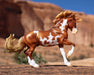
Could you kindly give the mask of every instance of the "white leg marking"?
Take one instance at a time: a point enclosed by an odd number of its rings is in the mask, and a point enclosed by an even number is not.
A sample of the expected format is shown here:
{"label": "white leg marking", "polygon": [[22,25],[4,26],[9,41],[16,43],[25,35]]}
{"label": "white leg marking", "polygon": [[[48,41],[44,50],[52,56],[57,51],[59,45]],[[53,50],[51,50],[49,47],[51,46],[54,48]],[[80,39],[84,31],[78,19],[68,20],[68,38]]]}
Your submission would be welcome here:
{"label": "white leg marking", "polygon": [[72,46],[72,49],[68,52],[67,57],[68,58],[71,56],[74,50],[74,46]]}
{"label": "white leg marking", "polygon": [[33,58],[32,61],[29,56],[27,57],[28,61],[29,65],[30,65],[37,68],[39,67],[38,63],[37,65]]}
{"label": "white leg marking", "polygon": [[40,41],[42,41],[42,44],[45,45],[44,42],[45,41],[47,41],[47,38],[43,38],[43,40],[41,36],[40,38]]}
{"label": "white leg marking", "polygon": [[71,66],[71,63],[69,62],[68,61],[65,54],[64,49],[65,48],[60,48],[60,50],[64,60],[64,64],[68,66]]}

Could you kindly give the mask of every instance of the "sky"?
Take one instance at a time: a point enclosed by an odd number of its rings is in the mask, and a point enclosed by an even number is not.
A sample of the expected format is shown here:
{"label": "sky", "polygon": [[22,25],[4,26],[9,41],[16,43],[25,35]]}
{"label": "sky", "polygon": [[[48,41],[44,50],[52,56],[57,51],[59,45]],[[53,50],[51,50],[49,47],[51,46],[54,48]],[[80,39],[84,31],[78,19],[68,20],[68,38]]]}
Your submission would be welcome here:
{"label": "sky", "polygon": [[83,12],[87,14],[93,14],[94,16],[94,0],[32,0],[30,1],[39,2],[44,2],[51,3],[57,5],[63,9],[73,10],[74,11]]}

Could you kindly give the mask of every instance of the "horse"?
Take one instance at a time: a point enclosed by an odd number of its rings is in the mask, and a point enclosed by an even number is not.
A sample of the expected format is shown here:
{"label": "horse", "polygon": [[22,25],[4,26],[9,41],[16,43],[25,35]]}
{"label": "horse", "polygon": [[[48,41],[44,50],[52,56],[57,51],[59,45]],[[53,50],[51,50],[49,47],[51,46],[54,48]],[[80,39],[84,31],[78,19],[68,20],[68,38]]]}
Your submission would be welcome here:
{"label": "horse", "polygon": [[[9,52],[20,52],[26,47],[28,47],[24,52],[28,60],[29,65],[34,66],[32,67],[38,68],[39,66],[32,57],[32,54],[36,47],[40,45],[42,46],[46,46],[46,47],[58,45],[59,48],[64,60],[64,64],[68,66],[71,66],[71,63],[66,59],[69,58],[71,56],[74,50],[75,44],[69,41],[68,38],[68,29],[70,29],[74,35],[75,33],[76,35],[77,31],[76,22],[79,21],[80,21],[80,20],[76,18],[76,13],[73,12],[68,10],[69,11],[63,11],[58,14],[53,21],[54,24],[51,29],[50,29],[46,31],[32,31],[27,34],[23,36],[19,39],[17,44],[13,44],[15,37],[14,39],[14,34],[12,34],[7,38],[6,39],[5,45]],[[64,49],[63,45],[64,46],[65,45],[72,45],[72,49],[67,53],[67,57],[66,57]]]}

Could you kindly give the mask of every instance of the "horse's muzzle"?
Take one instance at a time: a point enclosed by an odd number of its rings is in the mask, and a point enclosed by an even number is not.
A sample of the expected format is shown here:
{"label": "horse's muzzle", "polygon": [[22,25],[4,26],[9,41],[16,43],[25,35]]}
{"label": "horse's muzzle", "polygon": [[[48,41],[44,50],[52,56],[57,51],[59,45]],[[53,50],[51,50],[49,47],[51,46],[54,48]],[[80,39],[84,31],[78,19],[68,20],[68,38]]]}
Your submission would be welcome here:
{"label": "horse's muzzle", "polygon": [[72,31],[73,34],[76,34],[78,32],[77,28],[73,28]]}

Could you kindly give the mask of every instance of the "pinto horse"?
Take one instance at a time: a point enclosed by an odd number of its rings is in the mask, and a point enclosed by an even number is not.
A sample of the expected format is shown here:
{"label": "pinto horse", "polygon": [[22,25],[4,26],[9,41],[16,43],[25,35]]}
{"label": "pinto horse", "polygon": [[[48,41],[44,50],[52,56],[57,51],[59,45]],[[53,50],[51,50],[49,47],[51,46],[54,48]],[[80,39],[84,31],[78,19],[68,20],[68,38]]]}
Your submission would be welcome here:
{"label": "pinto horse", "polygon": [[[32,31],[27,34],[19,39],[18,43],[15,45],[13,45],[14,37],[14,35],[10,35],[6,40],[6,44],[5,44],[7,49],[11,52],[19,52],[17,51],[21,52],[23,49],[23,47],[24,49],[27,45],[28,49],[24,51],[26,52],[24,52],[27,57],[28,61],[29,64],[34,67],[39,67],[39,66],[34,60],[32,57],[32,54],[36,47],[40,45],[43,46],[49,47],[50,46],[58,45],[59,47],[64,60],[64,64],[68,66],[71,66],[71,64],[67,59],[72,54],[74,50],[75,44],[69,41],[68,38],[68,28],[73,32],[71,33],[75,33],[73,34],[77,33],[76,22],[77,21],[79,20],[77,19],[76,18],[75,13],[70,11],[64,11],[57,15],[53,21],[54,24],[50,30],[46,31]],[[63,44],[64,45],[72,45],[72,49],[68,52],[67,57],[66,59],[66,56],[64,50]]]}

